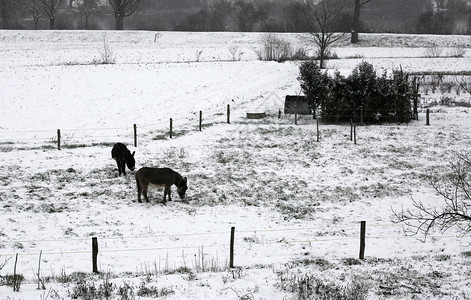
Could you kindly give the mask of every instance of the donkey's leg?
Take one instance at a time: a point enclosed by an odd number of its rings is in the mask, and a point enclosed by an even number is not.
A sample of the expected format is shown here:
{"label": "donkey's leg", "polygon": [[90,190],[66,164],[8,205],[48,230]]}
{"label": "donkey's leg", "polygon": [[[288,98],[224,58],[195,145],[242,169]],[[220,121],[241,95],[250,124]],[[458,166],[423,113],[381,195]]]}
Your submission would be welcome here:
{"label": "donkey's leg", "polygon": [[138,202],[141,203],[142,203],[141,198],[142,188],[140,184],[138,179],[136,178],[137,189],[138,193]]}
{"label": "donkey's leg", "polygon": [[149,202],[148,196],[147,194],[148,190],[148,186],[144,186],[146,187],[143,187],[143,194],[145,199],[148,204]]}
{"label": "donkey's leg", "polygon": [[125,177],[126,173],[125,168],[126,170],[125,160],[121,160],[121,171]]}
{"label": "donkey's leg", "polygon": [[165,185],[164,191],[164,195],[163,202],[162,202],[165,206],[167,201],[166,198],[168,193],[169,195],[169,188],[166,186]]}
{"label": "donkey's leg", "polygon": [[121,174],[121,169],[120,160],[118,159],[116,159],[116,161],[118,169],[118,176],[122,175]]}

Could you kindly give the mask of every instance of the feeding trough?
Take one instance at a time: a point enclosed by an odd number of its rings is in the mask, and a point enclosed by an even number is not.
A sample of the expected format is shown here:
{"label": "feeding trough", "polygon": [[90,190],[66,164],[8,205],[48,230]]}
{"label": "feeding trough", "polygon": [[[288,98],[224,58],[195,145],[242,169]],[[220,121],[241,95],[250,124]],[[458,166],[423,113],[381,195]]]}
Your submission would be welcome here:
{"label": "feeding trough", "polygon": [[247,112],[246,115],[247,119],[262,119],[266,117],[266,113],[264,112]]}

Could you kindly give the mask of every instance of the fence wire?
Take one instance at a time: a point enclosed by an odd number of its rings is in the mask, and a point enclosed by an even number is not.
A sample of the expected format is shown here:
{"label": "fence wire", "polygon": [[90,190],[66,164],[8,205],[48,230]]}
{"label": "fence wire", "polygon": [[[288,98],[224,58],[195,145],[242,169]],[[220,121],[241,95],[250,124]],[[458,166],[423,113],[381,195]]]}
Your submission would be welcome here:
{"label": "fence wire", "polygon": [[[88,140],[99,138],[103,138],[132,137],[133,126],[127,127],[103,127],[81,128],[59,128],[61,135],[61,142],[66,143],[67,141]],[[40,129],[36,130],[0,130],[0,142],[4,143],[13,142],[25,142],[29,141],[57,143],[57,129]],[[182,127],[187,128],[190,126],[196,127],[199,117],[197,112],[188,116],[178,116],[156,122],[145,124],[134,123],[137,127],[137,132],[136,137],[144,137],[157,131],[169,132],[169,124],[171,118],[175,130],[175,122],[179,122],[183,121]],[[363,112],[364,114],[371,112],[379,113],[384,112],[390,113],[390,110],[382,109],[345,109],[344,112],[352,112],[348,115],[342,113],[341,118],[353,118],[356,122]],[[226,116],[226,109],[221,112],[214,111],[208,114],[204,114],[203,122],[210,120],[221,119],[220,123],[224,123],[222,118]],[[105,134],[78,136],[70,136],[76,133],[83,132],[93,132],[114,131],[112,130],[129,133],[117,133],[114,135],[103,135]],[[20,135],[29,134],[41,134],[50,133],[51,137],[34,137],[30,138],[24,137],[14,137]],[[280,109],[277,111],[265,109],[260,109],[269,114],[274,115],[280,115],[285,109]],[[398,116],[383,115],[380,119],[393,119]],[[230,114],[242,108],[235,106],[230,108]],[[328,118],[335,118],[340,115],[323,114]],[[139,129],[145,129],[145,132],[140,133]],[[283,114],[286,116],[292,116],[295,114]],[[193,121],[196,124],[192,125]]]}
{"label": "fence wire", "polygon": [[[136,239],[156,239],[161,238],[184,237],[211,235],[219,235],[228,234],[228,231],[217,231],[215,232],[180,233],[157,235],[135,236],[121,236],[99,237],[99,240],[123,240],[121,241]],[[179,250],[188,249],[197,249],[203,247],[207,248],[216,247],[227,247],[227,243],[222,244],[218,244],[186,246],[139,248],[113,249],[100,249],[100,253],[115,253],[122,252],[145,251]],[[284,240],[279,241],[257,242],[254,244],[263,245],[298,244],[330,242],[335,241],[358,240],[358,237],[353,237],[343,236],[341,237],[333,237],[313,239],[297,240]],[[255,234],[265,232],[277,232],[310,231],[323,229],[326,227],[304,227],[300,228],[289,228],[267,229],[237,230],[235,234],[253,233]],[[29,240],[18,240],[0,241],[0,244],[31,243],[56,243],[76,241],[89,241],[92,237],[85,237],[83,238],[59,239]],[[394,239],[420,239],[416,236],[380,236],[374,235],[370,236],[366,235],[366,239],[383,239],[387,240]],[[43,252],[42,255],[91,254],[93,250],[86,250],[82,251],[71,251]],[[448,235],[429,235],[428,238],[438,239],[457,238],[459,236]],[[367,227],[397,227],[403,225],[397,224],[372,224]],[[41,253],[18,253],[19,256],[39,256]],[[7,257],[17,255],[15,254],[0,254],[0,257]],[[471,236],[460,236],[461,237],[470,238]],[[358,225],[361,222],[353,222]]]}

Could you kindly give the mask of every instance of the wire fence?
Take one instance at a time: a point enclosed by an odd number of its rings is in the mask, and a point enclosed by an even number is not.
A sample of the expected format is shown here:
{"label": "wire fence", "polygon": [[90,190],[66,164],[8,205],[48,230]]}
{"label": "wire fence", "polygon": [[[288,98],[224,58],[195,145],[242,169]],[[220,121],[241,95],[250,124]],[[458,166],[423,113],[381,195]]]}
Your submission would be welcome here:
{"label": "wire fence", "polygon": [[[179,233],[172,234],[152,235],[124,236],[103,236],[98,238],[100,241],[115,240],[121,241],[143,239],[164,239],[185,237],[225,235],[230,231],[215,231],[213,232]],[[15,244],[31,244],[38,248],[37,244],[68,243],[75,241],[90,241],[93,237],[83,237],[81,238],[51,239],[12,240],[0,240],[0,245]],[[304,227],[300,228],[289,228],[267,229],[243,230],[236,230],[237,234],[244,236],[248,234],[295,232],[311,232],[324,229],[324,227]],[[314,242],[320,242],[340,240],[344,240],[348,238],[344,236],[342,237],[336,237],[312,239],[300,240],[286,240],[275,242],[261,242],[259,241],[256,243],[265,245],[276,244],[303,243]],[[196,246],[172,247],[157,247],[141,249],[134,248],[114,250],[112,249],[108,249],[100,250],[100,252],[117,252],[132,251],[157,250],[169,250],[193,248],[197,248],[201,245],[194,245]],[[91,251],[62,251],[58,252],[52,253],[43,252],[43,255],[48,254],[76,254],[91,253]],[[401,227],[401,225],[395,224],[378,224],[374,225],[369,225],[369,227]],[[29,255],[39,255],[39,253],[27,253],[28,249],[23,248],[23,253],[19,253],[19,256]],[[385,237],[371,236],[370,238],[396,238],[398,237]],[[0,256],[12,256],[17,254],[0,254]],[[222,246],[226,244],[216,244],[212,246]],[[350,239],[356,239],[358,238],[350,237]]]}
{"label": "wire fence", "polygon": [[[411,239],[418,240],[418,236],[405,236],[402,231],[402,224],[369,224],[367,231],[365,222],[353,222],[349,224],[339,224],[334,228],[328,226],[288,228],[277,228],[246,230],[236,230],[233,226],[230,231],[221,231],[128,236],[112,236],[54,239],[10,240],[0,240],[0,257],[8,258],[17,255],[21,257],[41,257],[54,256],[87,255],[91,261],[97,261],[99,252],[100,261],[105,262],[112,259],[108,255],[118,255],[122,253],[128,253],[127,260],[134,259],[138,265],[139,252],[153,252],[142,256],[148,259],[157,256],[157,252],[166,252],[166,261],[170,253],[177,253],[189,250],[198,253],[208,260],[209,249],[218,249],[224,251],[220,257],[223,261],[218,269],[231,268],[237,266],[244,266],[247,257],[256,257],[261,253],[267,253],[266,247],[282,253],[282,247],[288,252],[297,251],[290,249],[296,245],[303,245],[301,249],[308,245],[333,249],[346,247],[345,251],[352,254],[345,258],[354,257],[353,253],[360,249],[360,259],[364,259],[365,245],[367,254],[374,240],[380,240],[384,243],[391,240],[398,248],[398,240],[408,244]],[[453,239],[460,240],[464,236],[438,234],[427,236],[430,240]],[[6,253],[7,245],[30,244],[31,248],[24,247],[15,253]],[[147,244],[142,243],[136,248],[133,241],[139,239],[150,240]],[[100,247],[95,249],[89,245],[94,245],[93,238]],[[325,234],[325,229],[332,230],[333,234]],[[202,236],[210,236],[212,237],[203,241]],[[165,254],[159,255],[159,262]],[[107,241],[114,241],[110,246]],[[297,233],[290,237],[289,233]],[[72,243],[80,242],[79,246]],[[167,245],[162,245],[164,239]],[[269,236],[263,236],[266,234],[274,234]],[[181,266],[174,265],[176,269]]]}
{"label": "wire fence", "polygon": [[[44,129],[32,130],[0,130],[0,146],[4,152],[9,148],[14,149],[21,148],[25,150],[33,148],[51,149],[72,148],[101,145],[109,146],[116,141],[133,141],[135,148],[141,139],[152,139],[156,140],[176,137],[190,131],[202,131],[204,127],[216,124],[231,123],[233,116],[230,111],[235,109],[228,105],[226,111],[201,112],[186,116],[179,116],[145,124],[136,124],[126,127],[105,127]],[[346,109],[341,112],[342,115],[325,113],[321,116],[329,120],[350,118],[351,123],[363,125],[365,118],[373,116],[384,122],[392,122],[398,118],[389,110],[361,108],[357,109]],[[249,114],[246,108],[236,108],[238,116],[234,124],[241,122],[240,116],[247,120],[252,115],[262,118],[269,116],[280,119],[294,119],[294,124],[298,126],[298,121],[305,119],[316,119],[315,114],[305,115],[289,113],[285,110],[279,109],[278,110],[258,108],[263,114]],[[411,119],[418,119],[418,116],[411,116]]]}
{"label": "wire fence", "polygon": [[[33,142],[38,143],[46,143],[46,147],[49,146],[60,148],[60,143],[67,147],[71,147],[80,142],[92,142],[103,138],[103,142],[112,141],[119,139],[126,139],[130,140],[134,137],[133,139],[146,137],[151,134],[155,134],[160,131],[166,136],[169,136],[168,120],[161,121],[144,124],[134,124],[128,127],[107,127],[79,128],[64,128],[52,129],[30,130],[0,130],[0,144],[7,145],[11,145],[15,143]],[[187,117],[183,116],[170,118],[173,122],[180,122],[181,130],[185,130],[189,127],[197,127],[197,116],[191,115]],[[209,115],[204,117],[208,121],[216,116]],[[140,131],[137,135],[136,128]]]}

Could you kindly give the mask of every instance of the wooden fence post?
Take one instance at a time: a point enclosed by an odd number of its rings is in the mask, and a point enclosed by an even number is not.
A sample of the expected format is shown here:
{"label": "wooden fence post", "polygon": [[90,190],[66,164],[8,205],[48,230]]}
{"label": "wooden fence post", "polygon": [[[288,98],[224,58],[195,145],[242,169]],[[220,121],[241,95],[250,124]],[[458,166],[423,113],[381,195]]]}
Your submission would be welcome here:
{"label": "wooden fence post", "polygon": [[97,259],[98,255],[98,244],[97,237],[93,237],[92,240],[92,257],[93,269],[93,273],[98,273]]}
{"label": "wooden fence post", "polygon": [[37,289],[40,290],[40,283],[42,283],[41,280],[40,276],[41,264],[42,250],[41,250],[39,255],[38,268],[37,276],[38,284]]}
{"label": "wooden fence post", "polygon": [[366,232],[366,221],[361,221],[360,228],[360,248],[359,259],[364,259],[365,248]]}
{"label": "wooden fence post", "polygon": [[281,117],[281,111],[279,108],[278,115],[278,119],[282,118]]}
{"label": "wooden fence post", "polygon": [[316,122],[317,132],[317,142],[321,141],[320,140],[319,124],[319,120],[317,118]]}
{"label": "wooden fence post", "polygon": [[351,126],[350,131],[350,141],[353,141],[353,121],[351,118],[350,123]]}
{"label": "wooden fence post", "polygon": [[298,125],[298,115],[296,110],[295,115],[295,125]]}
{"label": "wooden fence post", "polygon": [[16,255],[14,267],[13,282],[13,290],[14,292],[18,292],[20,287],[20,282],[19,284],[18,280],[19,275],[16,274],[17,266],[18,256],[18,252]]}
{"label": "wooden fence post", "polygon": [[235,227],[231,227],[230,245],[230,255],[229,266],[230,268],[234,268],[234,241],[235,231]]}
{"label": "wooden fence post", "polygon": [[202,111],[200,111],[199,114],[199,131],[202,131]]}
{"label": "wooden fence post", "polygon": [[61,150],[61,134],[60,129],[57,129],[57,140],[58,150]]}
{"label": "wooden fence post", "polygon": [[174,119],[170,118],[170,127],[169,134],[170,140],[173,136],[173,120]]}
{"label": "wooden fence post", "polygon": [[426,112],[426,125],[429,126],[430,124],[430,109],[427,109]]}
{"label": "wooden fence post", "polygon": [[354,143],[356,146],[357,142],[357,138],[356,129],[356,125],[354,125],[353,128],[353,133]]}
{"label": "wooden fence post", "polygon": [[227,107],[227,124],[230,124],[230,104],[228,104]]}
{"label": "wooden fence post", "polygon": [[134,147],[137,147],[137,125],[135,124],[133,125],[134,135]]}

